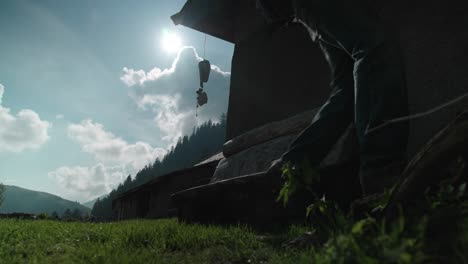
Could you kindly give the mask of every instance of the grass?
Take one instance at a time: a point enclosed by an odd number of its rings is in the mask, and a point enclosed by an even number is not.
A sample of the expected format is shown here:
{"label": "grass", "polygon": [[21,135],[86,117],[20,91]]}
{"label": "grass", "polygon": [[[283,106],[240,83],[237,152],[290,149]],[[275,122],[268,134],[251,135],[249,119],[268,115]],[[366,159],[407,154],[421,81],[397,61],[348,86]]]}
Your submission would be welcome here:
{"label": "grass", "polygon": [[[383,219],[379,220],[369,217],[356,221],[346,218],[333,203],[323,200],[317,201],[310,213],[314,221],[307,226],[292,226],[276,233],[259,233],[245,226],[221,227],[179,223],[176,219],[154,220],[141,220],[107,223],[91,223],[38,220],[0,220],[0,263],[292,263],[468,263],[468,202],[465,184],[455,187],[447,186],[435,194],[426,194],[425,209],[415,217],[401,215],[390,223]],[[321,242],[302,248],[285,248],[281,245],[307,231],[313,231]]]}
{"label": "grass", "polygon": [[174,218],[164,220],[139,220],[110,223],[80,223],[37,220],[0,220],[0,263],[173,263],[266,263],[272,261],[279,262],[290,253],[280,250],[280,240],[291,238],[301,233],[304,229],[293,227],[283,234],[277,234],[272,240],[261,236],[248,228],[240,226],[224,227],[193,225],[180,224]]}
{"label": "grass", "polygon": [[[426,263],[431,261],[437,263],[448,263],[452,262],[466,263],[467,259],[468,220],[464,222],[463,231],[459,237],[465,241],[459,241],[453,238],[449,241],[435,241],[453,247],[450,253],[459,255],[446,258],[444,254],[432,256],[426,252],[430,247],[425,241],[424,232],[412,230],[409,233],[403,221],[385,231],[374,219],[368,218],[349,225],[345,224],[343,229],[330,236],[323,246],[312,246],[301,249],[284,249],[280,244],[308,231],[311,227],[299,226],[291,226],[287,232],[273,234],[259,234],[248,228],[240,226],[224,227],[179,224],[175,219],[157,220],[140,220],[111,223],[76,223],[70,222],[19,220],[0,220],[0,263]],[[433,253],[438,253],[438,246]]]}

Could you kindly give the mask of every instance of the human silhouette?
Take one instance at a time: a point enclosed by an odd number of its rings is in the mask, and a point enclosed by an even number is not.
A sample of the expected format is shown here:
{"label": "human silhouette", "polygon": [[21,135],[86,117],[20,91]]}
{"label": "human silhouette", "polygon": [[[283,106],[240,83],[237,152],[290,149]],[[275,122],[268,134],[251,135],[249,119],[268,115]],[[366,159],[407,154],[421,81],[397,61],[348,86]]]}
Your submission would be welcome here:
{"label": "human silhouette", "polygon": [[388,120],[407,115],[408,109],[405,65],[401,49],[391,29],[380,19],[372,5],[366,0],[258,0],[257,5],[270,23],[282,24],[291,22],[293,19],[306,27],[312,38],[320,47],[329,65],[331,73],[331,93],[327,101],[323,104],[311,123],[291,144],[287,152],[283,154],[280,160],[272,165],[269,172],[277,170],[286,162],[299,164],[306,158],[313,166],[317,167],[351,122],[354,122],[359,143],[360,163],[359,177],[364,194],[378,193],[391,186],[395,182],[405,163],[408,129],[407,122],[395,123],[368,134],[368,129],[378,126]]}

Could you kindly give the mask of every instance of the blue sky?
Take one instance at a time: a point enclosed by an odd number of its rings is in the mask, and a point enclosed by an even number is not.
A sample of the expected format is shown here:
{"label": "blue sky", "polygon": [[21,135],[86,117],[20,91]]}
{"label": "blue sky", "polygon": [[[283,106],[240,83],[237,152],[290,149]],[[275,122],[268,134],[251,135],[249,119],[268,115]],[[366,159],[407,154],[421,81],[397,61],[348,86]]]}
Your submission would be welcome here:
{"label": "blue sky", "polygon": [[[194,126],[209,119],[217,119],[227,108],[230,68],[233,49],[232,44],[207,36],[206,56],[214,65],[210,81],[206,87],[210,99],[208,105],[201,110],[199,118],[194,115],[198,73],[197,64],[201,58],[204,35],[199,32],[173,24],[169,17],[183,6],[184,0],[151,1],[109,0],[38,0],[34,1],[4,0],[0,4],[0,180],[6,184],[53,193],[68,199],[84,202],[108,191],[129,174],[133,175],[141,167],[164,154],[179,136],[190,132]],[[162,46],[164,32],[178,35],[183,45],[177,52],[167,52]]]}

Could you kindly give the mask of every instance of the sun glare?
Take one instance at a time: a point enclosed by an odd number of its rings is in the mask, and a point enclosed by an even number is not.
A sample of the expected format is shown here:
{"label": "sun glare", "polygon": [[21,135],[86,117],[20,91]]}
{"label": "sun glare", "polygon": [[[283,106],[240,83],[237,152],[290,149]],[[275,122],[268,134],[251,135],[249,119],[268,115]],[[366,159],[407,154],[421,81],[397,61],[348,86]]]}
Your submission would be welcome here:
{"label": "sun glare", "polygon": [[174,53],[179,51],[182,46],[182,42],[180,37],[176,34],[172,32],[164,32],[161,40],[162,48],[168,53]]}

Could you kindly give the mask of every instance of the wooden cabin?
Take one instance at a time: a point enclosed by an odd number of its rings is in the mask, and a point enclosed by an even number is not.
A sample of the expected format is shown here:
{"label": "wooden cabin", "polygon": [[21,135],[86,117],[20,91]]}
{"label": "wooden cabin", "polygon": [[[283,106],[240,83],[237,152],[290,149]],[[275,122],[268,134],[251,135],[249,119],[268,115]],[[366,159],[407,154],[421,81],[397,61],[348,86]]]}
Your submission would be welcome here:
{"label": "wooden cabin", "polygon": [[[317,108],[324,103],[329,93],[329,70],[322,53],[316,43],[312,42],[305,28],[295,23],[281,27],[267,25],[255,7],[255,0],[188,0],[179,13],[171,17],[175,24],[185,26],[235,44],[233,56],[227,120],[227,141],[223,150],[224,158],[217,163],[208,184],[196,187],[192,181],[192,188],[173,195],[177,214],[182,219],[193,221],[207,221],[214,219],[230,221],[269,222],[274,218],[283,219],[295,214],[289,214],[274,202],[271,193],[264,192],[269,179],[258,179],[259,174],[267,169],[271,161],[279,157],[299,132],[309,124]],[[409,91],[409,107],[412,114],[425,112],[468,92],[468,6],[458,1],[415,0],[410,2],[398,0],[375,2],[383,18],[394,27],[404,52]],[[438,111],[410,121],[409,156],[413,154],[431,137],[459,112],[467,108],[468,102],[466,98]],[[342,137],[326,159],[325,163],[334,164],[348,160],[357,154],[351,150],[357,146],[350,141],[350,137]],[[137,213],[139,206],[147,204],[150,198],[128,203],[127,212],[119,211],[120,198],[114,202],[120,218],[160,216],[165,214]],[[164,190],[165,181],[155,181],[128,193],[128,197],[142,195],[145,190]],[[348,170],[345,177],[356,177],[356,170]],[[258,197],[263,193],[269,199]],[[169,192],[165,190],[165,197],[170,196]],[[190,169],[183,173],[192,173]]]}

